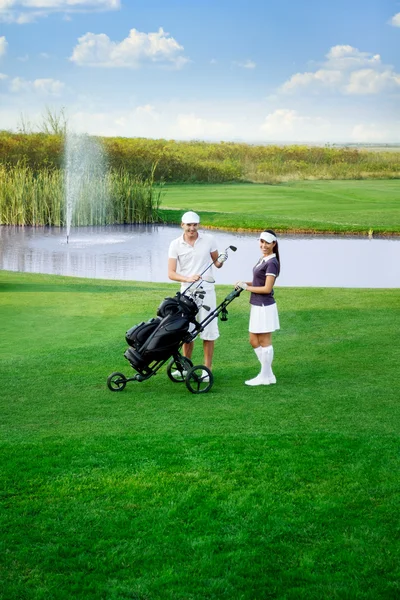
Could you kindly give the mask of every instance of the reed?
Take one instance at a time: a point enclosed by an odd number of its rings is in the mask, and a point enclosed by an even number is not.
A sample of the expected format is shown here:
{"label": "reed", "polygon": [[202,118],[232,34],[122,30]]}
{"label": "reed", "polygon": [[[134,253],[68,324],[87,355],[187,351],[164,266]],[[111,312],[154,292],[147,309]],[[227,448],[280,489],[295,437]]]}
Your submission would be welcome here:
{"label": "reed", "polygon": [[125,169],[111,169],[107,174],[105,180],[106,193],[108,198],[108,203],[105,222],[108,224],[115,223],[121,224],[130,223],[151,223],[159,220],[159,211],[163,189],[163,183],[155,184],[154,179],[156,164],[152,167],[149,175],[144,179],[136,175],[133,175]]}
{"label": "reed", "polygon": [[[149,223],[158,221],[163,185],[154,183],[155,164],[148,175],[144,178],[131,174],[125,169],[111,169],[93,185],[93,180],[84,181],[77,200],[72,225],[93,225],[135,223]],[[65,184],[64,171],[56,168],[45,168],[34,170],[22,161],[14,165],[0,164],[0,225],[22,225],[41,226],[45,225],[62,226],[66,224]]]}
{"label": "reed", "polygon": [[4,165],[0,165],[0,223],[8,225],[62,225],[64,216],[63,191],[63,179],[62,174],[59,170],[51,169],[43,169],[36,173],[22,162],[14,167],[8,168]]}
{"label": "reed", "polygon": [[[384,179],[400,177],[400,145],[374,150],[357,147],[290,145],[285,146],[271,145],[257,145],[229,142],[211,143],[198,141],[180,142],[172,140],[135,138],[99,138],[105,151],[110,168],[118,172],[127,172],[140,179],[156,165],[153,175],[155,181],[195,183],[217,183],[235,181],[270,183],[301,180],[328,179]],[[62,168],[64,153],[64,138],[60,135],[32,134],[16,134],[0,131],[0,162],[16,166],[22,161],[36,172],[43,169]]]}

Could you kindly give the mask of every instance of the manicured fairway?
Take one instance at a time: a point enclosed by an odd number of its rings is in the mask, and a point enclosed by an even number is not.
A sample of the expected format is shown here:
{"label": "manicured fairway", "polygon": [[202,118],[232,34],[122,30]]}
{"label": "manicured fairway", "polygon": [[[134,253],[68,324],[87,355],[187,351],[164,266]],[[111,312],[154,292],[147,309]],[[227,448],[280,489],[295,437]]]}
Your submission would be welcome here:
{"label": "manicured fairway", "polygon": [[163,201],[162,207],[170,210],[165,211],[165,219],[178,222],[183,210],[194,209],[201,212],[203,224],[227,227],[257,228],[262,229],[267,226],[281,230],[299,230],[366,233],[370,230],[379,233],[400,233],[400,180],[375,180],[349,181],[332,181],[298,182],[276,185],[243,184],[195,185],[167,186]]}
{"label": "manicured fairway", "polygon": [[[400,415],[398,366],[400,362],[400,290],[276,289],[282,329],[274,338],[277,385],[247,389],[242,382],[257,372],[255,356],[247,344],[248,298],[242,296],[230,305],[228,322],[220,324],[221,338],[217,341],[212,392],[202,396],[191,395],[183,385],[170,382],[164,370],[145,383],[130,383],[123,393],[111,393],[104,384],[110,371],[133,373],[123,356],[125,331],[136,323],[154,316],[160,300],[176,291],[176,285],[119,282],[0,272],[0,322],[1,415],[0,596],[1,600],[84,599],[96,600],[313,599],[392,599],[400,597]],[[222,299],[231,288],[217,287],[218,299]],[[203,359],[198,342],[194,358]]]}

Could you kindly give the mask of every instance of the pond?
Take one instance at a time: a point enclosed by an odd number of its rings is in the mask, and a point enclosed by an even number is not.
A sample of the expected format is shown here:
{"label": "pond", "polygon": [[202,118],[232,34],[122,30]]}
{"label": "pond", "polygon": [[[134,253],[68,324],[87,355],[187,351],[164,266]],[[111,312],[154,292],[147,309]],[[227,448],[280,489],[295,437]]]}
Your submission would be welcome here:
{"label": "pond", "polygon": [[[179,226],[163,225],[129,225],[119,226],[72,228],[68,245],[64,229],[57,228],[0,226],[0,269],[25,272],[55,274],[81,277],[154,282],[168,282],[167,271],[167,255],[169,242],[183,232]],[[374,238],[341,236],[279,235],[282,270],[278,286],[396,288],[400,286],[400,238]],[[252,268],[259,258],[257,233],[242,233],[213,230],[220,251],[231,245],[238,247],[236,253],[230,252],[229,259],[223,268],[214,272],[217,283],[232,284],[239,279],[250,280]]]}

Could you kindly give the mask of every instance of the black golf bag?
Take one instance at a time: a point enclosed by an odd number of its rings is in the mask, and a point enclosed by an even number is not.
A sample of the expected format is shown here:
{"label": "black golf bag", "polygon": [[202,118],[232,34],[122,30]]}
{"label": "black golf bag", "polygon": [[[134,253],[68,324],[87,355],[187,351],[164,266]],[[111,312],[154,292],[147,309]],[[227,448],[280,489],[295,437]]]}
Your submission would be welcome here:
{"label": "black golf bag", "polygon": [[138,324],[127,331],[126,338],[129,347],[124,354],[131,366],[139,372],[143,372],[151,363],[164,360],[177,353],[182,343],[193,338],[189,331],[198,330],[199,326],[195,318],[199,310],[198,306],[193,299],[178,292],[175,297],[167,298],[162,301],[157,310],[157,317]]}

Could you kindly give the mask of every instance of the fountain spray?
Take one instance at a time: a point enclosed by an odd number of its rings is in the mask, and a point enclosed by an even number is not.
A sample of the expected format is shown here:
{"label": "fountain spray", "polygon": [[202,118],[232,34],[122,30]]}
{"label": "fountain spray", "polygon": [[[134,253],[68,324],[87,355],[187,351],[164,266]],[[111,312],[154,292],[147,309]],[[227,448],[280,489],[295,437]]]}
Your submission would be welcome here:
{"label": "fountain spray", "polygon": [[103,225],[105,221],[105,213],[106,199],[104,182],[107,166],[103,147],[97,139],[86,134],[79,134],[67,132],[65,139],[65,153],[64,162],[65,184],[66,228],[66,240],[68,245],[70,234],[71,226],[79,206],[79,225]]}

